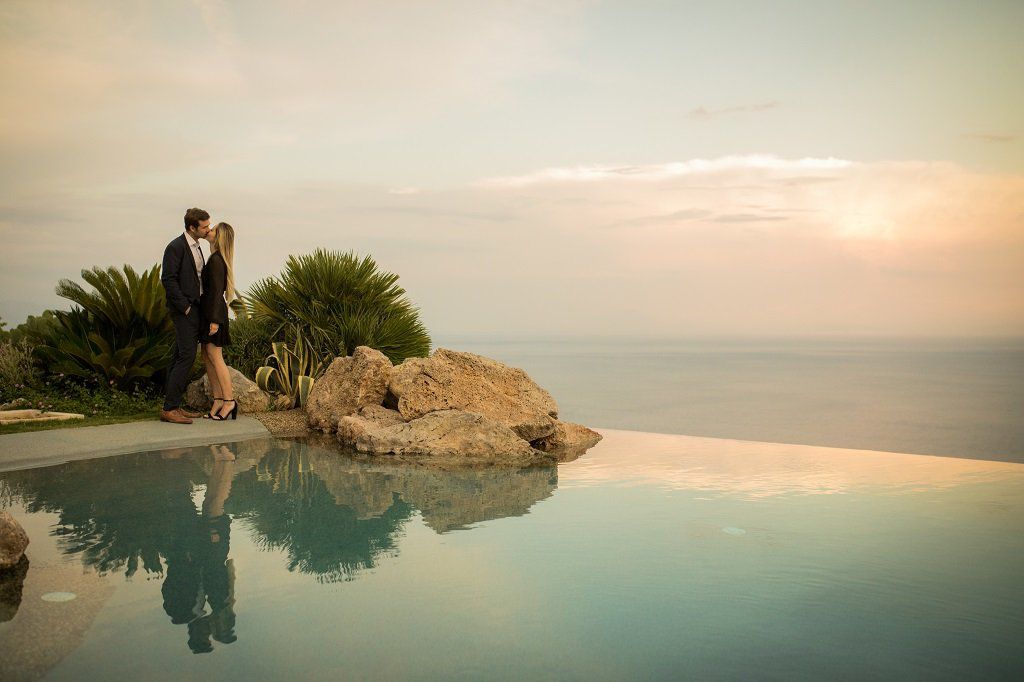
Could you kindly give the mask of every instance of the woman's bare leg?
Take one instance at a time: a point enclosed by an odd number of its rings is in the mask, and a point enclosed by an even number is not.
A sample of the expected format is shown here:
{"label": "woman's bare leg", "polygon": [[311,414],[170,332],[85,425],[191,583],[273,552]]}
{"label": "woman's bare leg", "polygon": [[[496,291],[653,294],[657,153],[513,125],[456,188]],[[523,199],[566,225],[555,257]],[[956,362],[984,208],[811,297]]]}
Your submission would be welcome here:
{"label": "woman's bare leg", "polygon": [[214,347],[213,344],[207,343],[202,344],[202,354],[210,390],[211,394],[215,399],[211,408],[209,414],[218,414],[223,404],[222,400],[223,396],[221,383],[219,378],[209,350]]}
{"label": "woman's bare leg", "polygon": [[[233,391],[227,366],[224,361],[221,348],[213,344],[208,344],[211,363],[216,373],[222,393],[221,394],[225,401],[233,401]],[[232,402],[229,409],[228,402],[222,406],[220,414],[224,416],[229,413],[236,405]]]}

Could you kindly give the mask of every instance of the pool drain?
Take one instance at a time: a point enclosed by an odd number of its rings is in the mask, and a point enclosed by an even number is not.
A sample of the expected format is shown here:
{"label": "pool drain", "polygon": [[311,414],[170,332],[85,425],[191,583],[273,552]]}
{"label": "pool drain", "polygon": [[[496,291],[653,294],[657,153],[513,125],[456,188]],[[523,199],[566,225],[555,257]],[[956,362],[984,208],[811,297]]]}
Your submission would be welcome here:
{"label": "pool drain", "polygon": [[41,599],[48,602],[67,602],[75,599],[77,595],[71,592],[50,592],[42,595]]}

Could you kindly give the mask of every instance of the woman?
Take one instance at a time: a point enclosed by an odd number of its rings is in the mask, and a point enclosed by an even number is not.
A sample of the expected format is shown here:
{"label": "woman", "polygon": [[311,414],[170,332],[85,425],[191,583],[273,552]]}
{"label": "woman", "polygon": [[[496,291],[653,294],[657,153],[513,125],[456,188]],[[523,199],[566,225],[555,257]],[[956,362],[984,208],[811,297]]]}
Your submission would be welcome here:
{"label": "woman", "polygon": [[227,366],[222,356],[222,348],[230,344],[228,329],[228,302],[235,297],[233,270],[233,254],[234,232],[229,224],[221,222],[214,227],[205,238],[211,243],[211,256],[202,271],[202,292],[200,302],[200,340],[202,344],[202,353],[211,392],[214,397],[214,403],[206,417],[216,420],[235,419],[238,412],[237,404],[233,398],[233,390]]}

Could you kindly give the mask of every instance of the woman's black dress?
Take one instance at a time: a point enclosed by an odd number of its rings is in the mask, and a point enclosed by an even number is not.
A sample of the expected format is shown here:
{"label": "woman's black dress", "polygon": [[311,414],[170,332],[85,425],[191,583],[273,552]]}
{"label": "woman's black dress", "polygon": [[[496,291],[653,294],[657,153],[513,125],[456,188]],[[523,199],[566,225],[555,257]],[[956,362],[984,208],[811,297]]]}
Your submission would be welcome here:
{"label": "woman's black dress", "polygon": [[[225,262],[219,252],[213,252],[202,271],[202,292],[200,302],[201,325],[200,330],[200,342],[205,343],[212,343],[219,347],[230,346],[230,338],[228,328],[228,308],[224,294],[226,289],[227,277],[227,270]],[[219,325],[217,332],[209,335],[209,326],[212,322]]]}

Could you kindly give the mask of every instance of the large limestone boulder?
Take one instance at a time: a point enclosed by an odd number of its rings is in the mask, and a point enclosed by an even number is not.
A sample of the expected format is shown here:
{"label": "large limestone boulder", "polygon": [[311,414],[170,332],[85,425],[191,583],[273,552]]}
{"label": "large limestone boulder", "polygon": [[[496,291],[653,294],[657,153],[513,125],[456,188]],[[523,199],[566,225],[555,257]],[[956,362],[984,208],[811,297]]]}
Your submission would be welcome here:
{"label": "large limestone boulder", "polygon": [[554,453],[559,457],[559,461],[568,461],[577,457],[602,439],[601,434],[580,424],[558,421],[554,433],[531,442],[532,447],[542,451]]}
{"label": "large limestone boulder", "polygon": [[379,426],[364,417],[349,417],[363,420],[358,426],[363,430],[355,437],[354,446],[360,453],[391,454],[410,459],[428,458],[435,463],[480,464],[495,464],[523,467],[557,463],[557,459],[554,455],[534,449],[507,426],[478,413],[450,409],[430,412],[419,418],[389,426]]}
{"label": "large limestone boulder", "polygon": [[476,413],[508,427],[526,442],[549,436],[555,431],[558,408],[554,398],[536,383],[522,370],[476,354],[439,348],[428,358],[410,358],[394,368],[390,377],[386,406],[397,409],[405,420],[414,420],[436,411],[452,409]]}
{"label": "large limestone boulder", "polygon": [[[229,376],[232,384],[234,398],[238,403],[239,411],[244,413],[267,412],[275,401],[274,397],[264,391],[253,381],[234,368],[228,367]],[[212,406],[213,396],[210,390],[208,376],[204,376],[191,383],[186,390],[184,401],[187,406],[199,410],[207,410]]]}
{"label": "large limestone boulder", "polygon": [[354,447],[357,439],[371,430],[403,423],[405,421],[398,411],[387,408],[380,405],[369,405],[361,408],[351,415],[342,416],[337,422],[337,437],[342,444]]}
{"label": "large limestone boulder", "polygon": [[341,417],[352,414],[364,406],[381,405],[384,400],[392,368],[390,360],[381,352],[366,346],[358,346],[351,356],[335,358],[322,377],[317,380],[311,391],[305,408],[310,426],[323,431],[335,431]]}
{"label": "large limestone boulder", "polygon": [[13,567],[20,561],[29,542],[27,534],[17,520],[7,511],[1,511],[0,516],[0,569],[5,569]]}

